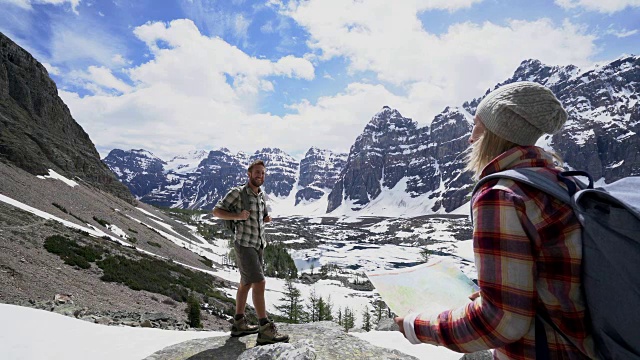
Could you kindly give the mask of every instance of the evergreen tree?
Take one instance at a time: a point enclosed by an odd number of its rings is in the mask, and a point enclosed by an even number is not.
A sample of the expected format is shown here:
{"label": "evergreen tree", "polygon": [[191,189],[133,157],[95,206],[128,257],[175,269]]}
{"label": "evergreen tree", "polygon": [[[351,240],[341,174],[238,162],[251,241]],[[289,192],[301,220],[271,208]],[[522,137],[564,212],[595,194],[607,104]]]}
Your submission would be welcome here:
{"label": "evergreen tree", "polygon": [[332,321],[333,319],[332,312],[332,308],[333,306],[331,302],[331,297],[329,296],[326,301],[321,297],[318,300],[318,317],[319,321]]}
{"label": "evergreen tree", "polygon": [[337,321],[339,326],[342,326],[343,324],[343,317],[342,308],[339,308],[338,311]]}
{"label": "evergreen tree", "polygon": [[383,300],[377,299],[373,304],[375,320],[376,323],[379,323],[382,317],[385,312],[386,305]]}
{"label": "evergreen tree", "polygon": [[355,317],[352,310],[348,307],[345,307],[343,319],[343,324],[342,324],[346,332],[347,332],[355,326]]}
{"label": "evergreen tree", "polygon": [[194,297],[196,296],[190,295],[187,301],[187,305],[188,321],[189,325],[193,328],[202,328],[201,317],[201,312],[200,305],[199,301]]}
{"label": "evergreen tree", "polygon": [[371,331],[372,325],[372,317],[368,306],[365,306],[362,313],[363,319],[363,324],[362,329],[363,329],[368,332]]}
{"label": "evergreen tree", "polygon": [[281,278],[297,278],[297,269],[294,261],[289,254],[284,246],[280,243],[275,243],[265,248],[264,253],[265,275]]}
{"label": "evergreen tree", "polygon": [[310,293],[309,298],[309,302],[307,305],[307,313],[309,317],[309,319],[308,317],[309,322],[313,322],[320,321],[319,314],[319,303],[321,299],[316,295],[315,288],[313,288]]}
{"label": "evergreen tree", "polygon": [[300,323],[305,316],[304,309],[302,302],[301,292],[293,285],[293,281],[289,278],[286,279],[285,291],[282,298],[279,299],[281,304],[276,306],[276,309],[281,312],[282,316],[286,318],[285,322],[294,323]]}

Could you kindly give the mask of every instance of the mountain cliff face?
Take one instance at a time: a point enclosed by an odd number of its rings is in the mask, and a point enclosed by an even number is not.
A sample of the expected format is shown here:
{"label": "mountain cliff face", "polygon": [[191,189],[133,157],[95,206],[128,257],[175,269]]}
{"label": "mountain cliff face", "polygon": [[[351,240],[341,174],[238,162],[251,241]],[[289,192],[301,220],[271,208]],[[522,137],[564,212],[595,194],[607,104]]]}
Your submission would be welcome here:
{"label": "mountain cliff face", "polygon": [[166,180],[163,173],[163,170],[166,163],[148,151],[140,149],[126,152],[118,149],[114,149],[102,161],[109,167],[122,183],[129,184],[129,188],[132,194],[137,197],[141,197],[164,184]]}
{"label": "mountain cliff face", "polygon": [[[351,210],[359,210],[366,206],[383,192],[394,190],[404,193],[407,198],[415,198],[426,195],[431,205],[427,211],[437,212],[443,208],[446,212],[456,209],[467,194],[470,183],[470,175],[462,172],[464,165],[460,160],[460,154],[466,150],[466,136],[472,127],[460,110],[448,108],[436,117],[429,127],[418,128],[415,122],[402,116],[398,111],[385,106],[379,113],[375,115],[352,147],[345,168],[329,196],[327,212],[331,212],[342,205],[343,201],[348,201]],[[400,198],[395,205],[403,206],[407,202]]]}
{"label": "mountain cliff face", "polygon": [[77,177],[95,186],[130,202],[134,200],[127,188],[119,182],[106,165],[100,161],[99,155],[89,137],[71,116],[69,109],[58,96],[57,87],[43,66],[27,52],[0,32],[0,161],[15,165],[35,175],[47,175],[51,169],[71,179]]}
{"label": "mountain cliff face", "polygon": [[326,193],[330,192],[337,180],[346,162],[347,154],[334,153],[328,150],[324,150],[313,147],[309,149],[300,163],[300,173],[298,185],[300,189],[295,196],[295,206],[301,202],[318,200]]}
{"label": "mountain cliff face", "polygon": [[[289,195],[292,190],[296,180],[299,167],[299,163],[292,157],[281,150],[276,148],[265,148],[258,151],[250,157],[250,163],[256,160],[260,160],[264,161],[267,171],[267,177],[268,181],[265,181],[264,188],[267,193],[280,197],[285,197]],[[246,172],[246,166],[244,171]]]}

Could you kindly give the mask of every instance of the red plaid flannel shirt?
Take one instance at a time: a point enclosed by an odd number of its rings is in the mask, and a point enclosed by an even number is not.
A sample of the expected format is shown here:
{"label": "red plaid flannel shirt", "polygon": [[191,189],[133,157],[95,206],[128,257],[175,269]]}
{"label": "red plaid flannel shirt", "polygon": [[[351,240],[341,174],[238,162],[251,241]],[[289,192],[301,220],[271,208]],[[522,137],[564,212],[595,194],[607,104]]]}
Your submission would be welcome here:
{"label": "red plaid flannel shirt", "polygon": [[[581,228],[577,219],[569,206],[534,188],[506,179],[488,181],[473,198],[473,215],[474,220],[473,243],[481,297],[461,308],[442,312],[434,316],[430,314],[409,314],[407,323],[412,324],[418,341],[444,346],[459,352],[471,352],[495,348],[494,357],[498,359],[535,359],[535,321],[536,307],[544,306],[555,324],[574,344],[569,343],[549,325],[545,326],[551,357],[555,359],[581,359],[594,356],[593,342],[588,329],[584,298],[581,289]],[[557,179],[552,157],[541,148],[529,146],[514,148],[500,155],[484,168],[481,177],[503,170],[524,167],[538,167],[541,174]]]}

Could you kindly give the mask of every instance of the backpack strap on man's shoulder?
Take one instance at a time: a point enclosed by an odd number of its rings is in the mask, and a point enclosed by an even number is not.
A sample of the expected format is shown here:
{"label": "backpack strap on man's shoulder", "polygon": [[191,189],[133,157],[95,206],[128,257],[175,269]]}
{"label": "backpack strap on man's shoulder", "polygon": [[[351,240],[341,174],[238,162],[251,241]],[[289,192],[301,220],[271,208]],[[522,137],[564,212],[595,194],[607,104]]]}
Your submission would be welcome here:
{"label": "backpack strap on man's shoulder", "polygon": [[246,210],[250,212],[251,211],[250,202],[249,196],[247,192],[248,184],[244,184],[246,185],[240,187],[241,202],[242,204],[241,206],[242,210]]}

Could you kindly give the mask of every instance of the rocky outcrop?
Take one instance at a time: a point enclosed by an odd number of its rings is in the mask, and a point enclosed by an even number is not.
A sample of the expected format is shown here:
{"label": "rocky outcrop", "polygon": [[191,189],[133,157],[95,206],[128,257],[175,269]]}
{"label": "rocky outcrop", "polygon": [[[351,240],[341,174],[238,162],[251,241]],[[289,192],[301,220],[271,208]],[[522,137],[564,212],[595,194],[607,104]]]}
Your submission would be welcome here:
{"label": "rocky outcrop", "polygon": [[207,338],[187,341],[164,349],[149,356],[144,360],[213,359],[317,359],[335,360],[374,359],[416,359],[416,358],[398,351],[377,347],[365,341],[350,335],[339,328],[337,324],[330,322],[318,322],[307,324],[285,324],[279,325],[279,329],[290,335],[290,344],[279,344],[256,347],[255,336],[248,336],[237,338],[228,336]]}
{"label": "rocky outcrop", "polygon": [[41,64],[27,52],[0,32],[0,161],[13,164],[35,175],[48,175],[49,168],[71,179],[77,177],[98,188],[104,190],[130,202],[135,201],[126,187],[120,183],[106,165],[101,162],[97,150],[87,134],[72,117],[68,108],[59,97],[56,85]]}

